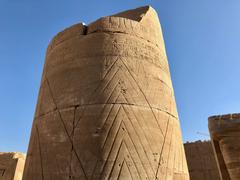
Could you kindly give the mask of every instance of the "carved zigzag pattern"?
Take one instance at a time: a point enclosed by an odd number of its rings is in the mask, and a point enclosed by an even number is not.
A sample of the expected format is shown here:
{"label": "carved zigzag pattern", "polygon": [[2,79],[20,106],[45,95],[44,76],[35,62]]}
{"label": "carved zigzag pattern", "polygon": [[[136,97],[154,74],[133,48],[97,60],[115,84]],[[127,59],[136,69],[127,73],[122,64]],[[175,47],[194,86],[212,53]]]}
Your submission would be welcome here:
{"label": "carved zigzag pattern", "polygon": [[[177,121],[174,117],[158,109],[152,107],[140,85],[136,79],[136,75],[130,70],[124,59],[118,56],[106,70],[102,80],[92,94],[88,102],[81,107],[74,107],[72,128],[69,128],[55,100],[50,81],[46,79],[48,89],[56,108],[56,112],[62,128],[62,130],[65,134],[71,150],[71,154],[69,162],[69,180],[77,176],[81,179],[92,180],[100,179],[102,180],[113,179],[126,180],[131,179],[133,180],[146,179],[152,180],[157,179],[167,179],[173,176],[173,169],[181,169],[184,171],[183,165],[184,159],[178,157],[183,157],[183,153],[181,145],[181,140],[173,135],[176,131],[180,131]],[[95,158],[93,153],[87,161],[84,157],[84,153],[91,153],[91,149],[80,150],[75,146],[78,146],[78,139],[82,134],[78,134],[77,130],[81,132],[84,128],[88,129],[93,127],[83,127],[84,119],[92,112],[91,106],[99,106],[100,112],[96,112],[95,121],[95,128],[101,130],[95,134],[101,137],[100,140],[91,142],[94,148],[94,143],[97,143],[99,146],[101,157]],[[147,105],[138,105],[136,101],[128,91],[129,87],[134,91],[130,91],[140,94],[139,98]],[[93,101],[97,102],[98,98],[102,98],[104,95],[105,102],[101,104],[94,104]],[[39,149],[40,160],[43,157],[40,146],[40,139],[41,135],[38,135]],[[42,180],[44,179],[44,167],[42,167]],[[74,165],[78,172],[74,173],[72,169]],[[80,144],[80,146],[85,146],[85,144]],[[41,133],[38,129],[37,134]]]}

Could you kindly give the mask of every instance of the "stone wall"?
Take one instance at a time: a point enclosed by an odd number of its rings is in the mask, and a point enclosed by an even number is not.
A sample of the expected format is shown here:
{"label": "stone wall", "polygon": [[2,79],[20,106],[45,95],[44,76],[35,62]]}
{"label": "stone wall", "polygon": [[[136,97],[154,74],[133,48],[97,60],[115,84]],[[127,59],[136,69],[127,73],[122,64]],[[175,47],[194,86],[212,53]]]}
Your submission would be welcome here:
{"label": "stone wall", "polygon": [[184,145],[186,156],[189,171],[190,179],[191,180],[220,180],[220,176],[218,170],[217,163],[214,154],[213,148],[210,141],[206,141],[202,142],[201,141],[198,141],[190,143],[185,143]]}
{"label": "stone wall", "polygon": [[24,168],[25,159],[25,155],[21,153],[0,153],[0,180],[22,180],[22,176]]}

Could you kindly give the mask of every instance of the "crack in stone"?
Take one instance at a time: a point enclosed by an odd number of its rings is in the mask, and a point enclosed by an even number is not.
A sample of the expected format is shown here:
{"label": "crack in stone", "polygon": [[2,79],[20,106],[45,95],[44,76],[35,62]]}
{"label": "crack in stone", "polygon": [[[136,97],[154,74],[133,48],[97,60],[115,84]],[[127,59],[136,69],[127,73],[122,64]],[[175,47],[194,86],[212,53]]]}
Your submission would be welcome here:
{"label": "crack in stone", "polygon": [[39,130],[38,129],[37,124],[35,124],[35,126],[37,134],[38,143],[39,149],[40,162],[41,168],[41,174],[42,180],[44,180],[43,164],[42,159],[43,159],[42,156],[42,152],[40,140]]}
{"label": "crack in stone", "polygon": [[[78,107],[76,108],[81,107],[88,106],[103,105],[124,105],[128,106],[139,107],[149,109],[149,106],[139,105],[138,105],[131,103],[97,103],[93,104],[84,104],[71,106],[64,108],[59,109],[61,110],[65,110],[70,109],[74,107]],[[152,109],[163,112],[169,115],[173,118],[178,120],[178,117],[174,115],[169,112],[159,108],[153,107],[151,107]],[[34,118],[36,119],[40,118],[46,115],[56,112],[57,110],[55,107],[54,110],[48,112],[40,115]]]}
{"label": "crack in stone", "polygon": [[88,180],[88,178],[84,169],[81,161],[79,156],[78,156],[77,152],[74,147],[72,140],[68,132],[64,122],[61,114],[59,109],[58,108],[53,96],[53,95],[50,85],[49,81],[46,76],[46,81],[48,85],[50,93],[51,96],[57,110],[56,110],[59,115],[61,123],[62,123],[63,127],[68,138],[72,146],[73,151],[75,154],[77,158],[82,170],[86,180]]}

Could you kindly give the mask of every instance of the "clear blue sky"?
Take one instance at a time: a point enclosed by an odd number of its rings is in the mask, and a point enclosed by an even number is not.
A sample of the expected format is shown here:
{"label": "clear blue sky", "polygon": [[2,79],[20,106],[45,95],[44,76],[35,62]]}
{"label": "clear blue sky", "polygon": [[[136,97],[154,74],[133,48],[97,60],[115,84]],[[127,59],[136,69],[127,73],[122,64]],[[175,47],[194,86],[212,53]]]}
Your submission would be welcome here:
{"label": "clear blue sky", "polygon": [[240,112],[240,85],[239,81],[240,73],[240,0],[234,0],[161,0],[143,1],[135,0],[107,0],[86,1],[72,0],[0,0],[0,151],[21,151],[26,152],[38,93],[46,48],[51,38],[59,31],[73,24],[81,21],[88,23],[102,16],[148,4],[152,5],[159,14],[163,31],[172,77],[182,129],[184,141],[191,141],[208,138],[195,133],[198,131],[208,133],[207,120],[208,115],[235,112]]}

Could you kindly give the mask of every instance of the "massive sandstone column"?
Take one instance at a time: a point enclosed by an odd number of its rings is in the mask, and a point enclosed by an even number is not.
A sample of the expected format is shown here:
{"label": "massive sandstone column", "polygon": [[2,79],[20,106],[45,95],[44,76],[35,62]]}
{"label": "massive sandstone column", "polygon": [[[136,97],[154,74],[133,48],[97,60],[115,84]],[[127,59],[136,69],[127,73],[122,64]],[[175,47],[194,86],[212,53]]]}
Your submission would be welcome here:
{"label": "massive sandstone column", "polygon": [[211,136],[212,142],[215,152],[215,153],[218,163],[219,170],[221,174],[223,180],[239,180],[240,178],[240,114],[227,114],[229,115],[215,116],[209,117],[209,129]]}
{"label": "massive sandstone column", "polygon": [[44,69],[36,112],[33,125],[23,180],[106,180],[110,179],[133,180],[147,179],[152,180],[158,179],[179,180],[189,180],[184,150],[182,142],[179,122],[169,70],[160,25],[156,12],[150,7],[142,7],[137,9],[123,12],[115,15],[101,18],[87,26],[80,24],[75,25],[59,33],[51,42],[48,49]]}

